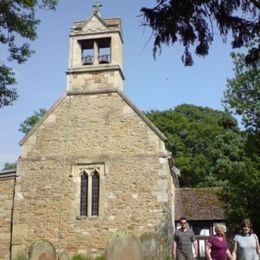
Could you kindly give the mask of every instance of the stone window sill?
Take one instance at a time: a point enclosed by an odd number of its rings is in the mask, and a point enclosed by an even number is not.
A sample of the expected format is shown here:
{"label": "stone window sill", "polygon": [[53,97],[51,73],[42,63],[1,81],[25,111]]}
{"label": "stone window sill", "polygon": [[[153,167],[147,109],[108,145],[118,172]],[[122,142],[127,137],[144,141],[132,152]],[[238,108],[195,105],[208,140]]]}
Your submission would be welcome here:
{"label": "stone window sill", "polygon": [[98,216],[89,216],[91,217],[85,216],[77,216],[76,219],[79,220],[87,220],[85,219],[92,220],[97,220],[98,218]]}

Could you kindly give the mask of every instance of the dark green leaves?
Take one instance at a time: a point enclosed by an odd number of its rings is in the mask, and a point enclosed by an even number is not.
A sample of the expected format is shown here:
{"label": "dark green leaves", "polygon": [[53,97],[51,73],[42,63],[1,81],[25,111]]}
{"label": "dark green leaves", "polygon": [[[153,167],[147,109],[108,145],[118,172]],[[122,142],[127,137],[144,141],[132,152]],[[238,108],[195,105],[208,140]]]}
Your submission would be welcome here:
{"label": "dark green leaves", "polygon": [[[37,35],[37,27],[40,21],[35,16],[35,12],[37,8],[45,8],[54,10],[58,0],[43,0],[39,1],[35,0],[0,0],[0,43],[6,46],[7,53],[8,51],[7,60],[16,62],[19,64],[23,63],[30,57],[33,52],[30,48],[28,41],[32,41],[36,39]],[[16,83],[14,72],[4,64],[0,64],[0,108],[6,106],[10,105],[15,101],[18,96],[14,87],[10,87]],[[20,44],[21,40],[25,40],[25,42]]]}
{"label": "dark green leaves", "polygon": [[[222,187],[220,197],[224,204],[229,222],[235,224],[240,222],[242,218],[247,217],[251,218],[258,232],[260,231],[260,157],[260,134],[255,132],[244,132],[239,130],[235,119],[228,113],[203,107],[199,107],[192,105],[179,105],[174,110],[158,111],[152,111],[146,114],[151,121],[165,134],[168,139],[168,148],[172,153],[175,159],[176,165],[181,171],[181,175],[180,184],[184,187]],[[237,228],[234,224],[228,228]]]}
{"label": "dark green leaves", "polygon": [[193,187],[218,186],[223,184],[225,175],[240,161],[241,137],[235,119],[230,116],[230,114],[204,107],[200,107],[192,105],[180,105],[173,110],[161,111],[152,111],[147,114],[148,118],[165,134],[168,139],[168,148],[172,153],[176,161],[176,166],[181,169],[182,177],[180,181],[183,186]]}
{"label": "dark green leaves", "polygon": [[225,98],[224,102],[227,108],[228,109],[238,115],[242,116],[242,122],[247,130],[247,131],[255,133],[260,133],[260,76],[259,63],[255,63],[254,66],[250,66],[245,63],[245,55],[237,53],[232,53],[232,57],[233,59],[235,76],[227,81],[227,88],[225,92]]}
{"label": "dark green leaves", "polygon": [[11,170],[16,169],[16,163],[8,163],[8,162],[4,164],[4,168],[1,170]]}
{"label": "dark green leaves", "polygon": [[[244,46],[253,39],[259,39],[259,30],[260,26],[259,17],[259,3],[256,1],[245,0],[245,1],[230,0],[218,1],[208,1],[204,0],[200,1],[186,0],[166,0],[162,1],[156,1],[159,3],[153,8],[142,7],[141,11],[144,19],[144,25],[151,27],[154,35],[154,46],[153,51],[154,57],[163,44],[169,45],[179,42],[183,45],[184,49],[182,60],[185,65],[192,65],[193,61],[192,54],[190,50],[192,46],[195,46],[195,53],[200,56],[204,56],[208,54],[210,45],[212,44],[215,34],[220,35],[225,41],[228,33],[232,33],[232,48],[239,48]],[[248,62],[253,62],[259,58],[259,47],[255,51],[249,51]]]}
{"label": "dark green leaves", "polygon": [[18,96],[16,90],[10,86],[14,85],[16,82],[14,77],[14,73],[13,73],[11,68],[4,66],[6,65],[1,65],[0,68],[0,108],[4,106],[6,106],[10,105],[16,100]]}
{"label": "dark green leaves", "polygon": [[22,123],[20,125],[19,131],[23,132],[23,133],[27,134],[31,129],[45,114],[47,112],[46,109],[41,108],[41,109],[38,110],[40,111],[35,111],[33,115],[29,117]]}

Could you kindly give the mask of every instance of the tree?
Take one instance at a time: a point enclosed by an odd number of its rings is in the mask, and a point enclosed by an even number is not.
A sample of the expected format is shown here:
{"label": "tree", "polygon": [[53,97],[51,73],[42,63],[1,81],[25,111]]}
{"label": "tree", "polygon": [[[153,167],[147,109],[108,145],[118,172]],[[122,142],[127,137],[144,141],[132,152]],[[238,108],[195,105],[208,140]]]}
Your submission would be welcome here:
{"label": "tree", "polygon": [[8,162],[4,164],[4,166],[3,170],[11,170],[16,169],[16,163],[8,163]]}
{"label": "tree", "polygon": [[212,187],[216,186],[221,187],[220,198],[223,202],[230,225],[230,229],[234,230],[243,217],[251,217],[255,227],[255,231],[260,232],[260,206],[259,202],[260,198],[260,154],[259,150],[260,144],[256,142],[257,138],[254,136],[238,129],[236,121],[229,113],[202,107],[191,105],[179,105],[174,110],[158,111],[151,111],[146,114],[151,121],[165,134],[168,139],[167,147],[172,153],[175,158],[176,166],[181,169],[182,176],[180,180],[180,185],[186,187]]}
{"label": "tree", "polygon": [[250,66],[245,63],[245,54],[239,53],[232,53],[231,55],[233,60],[235,76],[227,81],[227,88],[224,94],[225,98],[224,102],[228,110],[242,117],[242,122],[247,132],[256,133],[260,134],[260,75],[259,62],[254,64],[256,66]]}
{"label": "tree", "polygon": [[239,165],[239,167],[228,176],[227,175],[228,180],[226,185],[220,194],[220,198],[225,204],[225,208],[228,219],[231,224],[234,224],[230,226],[233,230],[237,228],[237,224],[241,222],[242,218],[249,217],[253,221],[254,225],[254,231],[260,234],[260,206],[259,202],[260,198],[260,175],[259,160],[257,164],[249,158],[244,158],[243,165]]}
{"label": "tree", "polygon": [[175,159],[177,168],[180,168],[182,175],[180,182],[181,186],[188,187],[196,187],[223,186],[226,180],[225,176],[231,171],[229,170],[235,167],[240,163],[241,151],[242,147],[241,142],[241,136],[235,120],[231,115],[225,112],[197,106],[184,104],[176,107],[174,110],[158,111],[151,111],[146,114],[149,119],[163,132],[168,139],[167,147],[172,153]]}
{"label": "tree", "polygon": [[[20,125],[19,131],[20,131],[25,134],[27,134],[40,119],[46,114],[47,110],[42,108],[40,108],[39,111],[35,111],[32,116],[29,117],[23,121]],[[16,163],[10,163],[6,162],[4,165],[3,171],[4,170],[15,169],[16,167]]]}
{"label": "tree", "polygon": [[[19,46],[18,45],[21,41],[21,39],[32,41],[36,39],[37,35],[36,30],[40,21],[35,17],[35,12],[37,8],[45,8],[54,10],[58,0],[29,0],[25,1],[13,0],[0,0],[0,44],[6,47],[7,59],[10,62],[15,61],[19,64],[23,63],[30,57],[33,52],[30,48],[29,42],[25,42]],[[12,86],[16,83],[15,74],[11,67],[6,66],[3,60],[0,60],[0,108],[6,106],[11,105],[18,97],[16,89]]]}
{"label": "tree", "polygon": [[[234,78],[227,80],[227,88],[224,94],[225,98],[224,103],[229,111],[242,117],[242,123],[246,129],[243,132],[244,145],[243,156],[243,165],[241,165],[232,174],[232,178],[229,178],[226,187],[220,195],[225,204],[227,215],[231,223],[238,223],[244,217],[248,217],[253,220],[255,231],[260,235],[260,219],[259,221],[260,209],[259,203],[260,197],[260,114],[260,80],[259,61],[254,63],[253,65],[247,64],[245,60],[245,54],[241,53],[232,53],[231,55],[233,59],[235,73]],[[236,225],[231,228],[236,228]],[[253,42],[251,46],[255,45]]]}
{"label": "tree", "polygon": [[42,108],[37,111],[39,112],[35,111],[32,116],[29,117],[20,124],[19,132],[20,131],[25,134],[27,134],[36,123],[44,116],[47,111],[47,110]]}
{"label": "tree", "polygon": [[[232,33],[232,48],[239,48],[244,46],[253,39],[259,39],[259,31],[260,27],[259,14],[260,5],[258,0],[202,0],[198,1],[190,0],[157,0],[158,4],[152,8],[143,7],[141,10],[144,20],[144,25],[151,27],[154,38],[154,45],[153,52],[155,57],[158,50],[161,50],[162,44],[172,44],[179,42],[183,45],[184,49],[182,60],[185,65],[193,65],[193,60],[192,55],[190,50],[191,46],[195,46],[195,53],[200,56],[205,56],[209,53],[209,48],[213,41],[215,34],[215,29],[224,41],[226,40],[228,33]],[[253,62],[259,58],[260,48],[258,44],[257,48],[250,48],[248,55],[248,62]]]}

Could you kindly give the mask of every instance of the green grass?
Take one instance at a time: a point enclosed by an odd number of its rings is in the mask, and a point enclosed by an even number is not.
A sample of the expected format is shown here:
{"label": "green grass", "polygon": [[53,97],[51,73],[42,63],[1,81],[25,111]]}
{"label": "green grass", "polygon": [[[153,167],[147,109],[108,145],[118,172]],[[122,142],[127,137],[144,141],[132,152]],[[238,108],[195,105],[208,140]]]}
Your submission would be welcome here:
{"label": "green grass", "polygon": [[25,251],[19,251],[16,255],[14,259],[17,260],[28,260],[27,256]]}
{"label": "green grass", "polygon": [[81,254],[76,254],[70,259],[73,260],[105,260],[105,257],[103,256],[94,257],[88,256]]}

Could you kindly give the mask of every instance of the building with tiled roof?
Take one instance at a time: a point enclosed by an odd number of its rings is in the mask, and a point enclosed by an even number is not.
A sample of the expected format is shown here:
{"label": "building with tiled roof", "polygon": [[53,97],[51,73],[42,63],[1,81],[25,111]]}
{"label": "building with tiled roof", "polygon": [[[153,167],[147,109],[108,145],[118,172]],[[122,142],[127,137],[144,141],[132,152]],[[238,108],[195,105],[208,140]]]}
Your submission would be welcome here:
{"label": "building with tiled roof", "polygon": [[224,209],[222,204],[220,200],[218,199],[218,195],[219,189],[213,188],[183,188],[179,189],[176,189],[175,194],[175,219],[177,220],[183,216],[190,220],[196,221],[213,220],[217,221],[221,219],[221,221],[225,219]]}
{"label": "building with tiled roof", "polygon": [[225,217],[224,208],[221,202],[218,197],[218,193],[220,190],[216,188],[175,188],[175,224],[176,228],[179,228],[179,224],[178,222],[181,217],[186,217],[189,223],[189,227],[194,231],[198,244],[198,259],[205,259],[205,247],[207,239],[210,235],[214,234],[214,227],[217,223],[221,223],[225,224]]}

